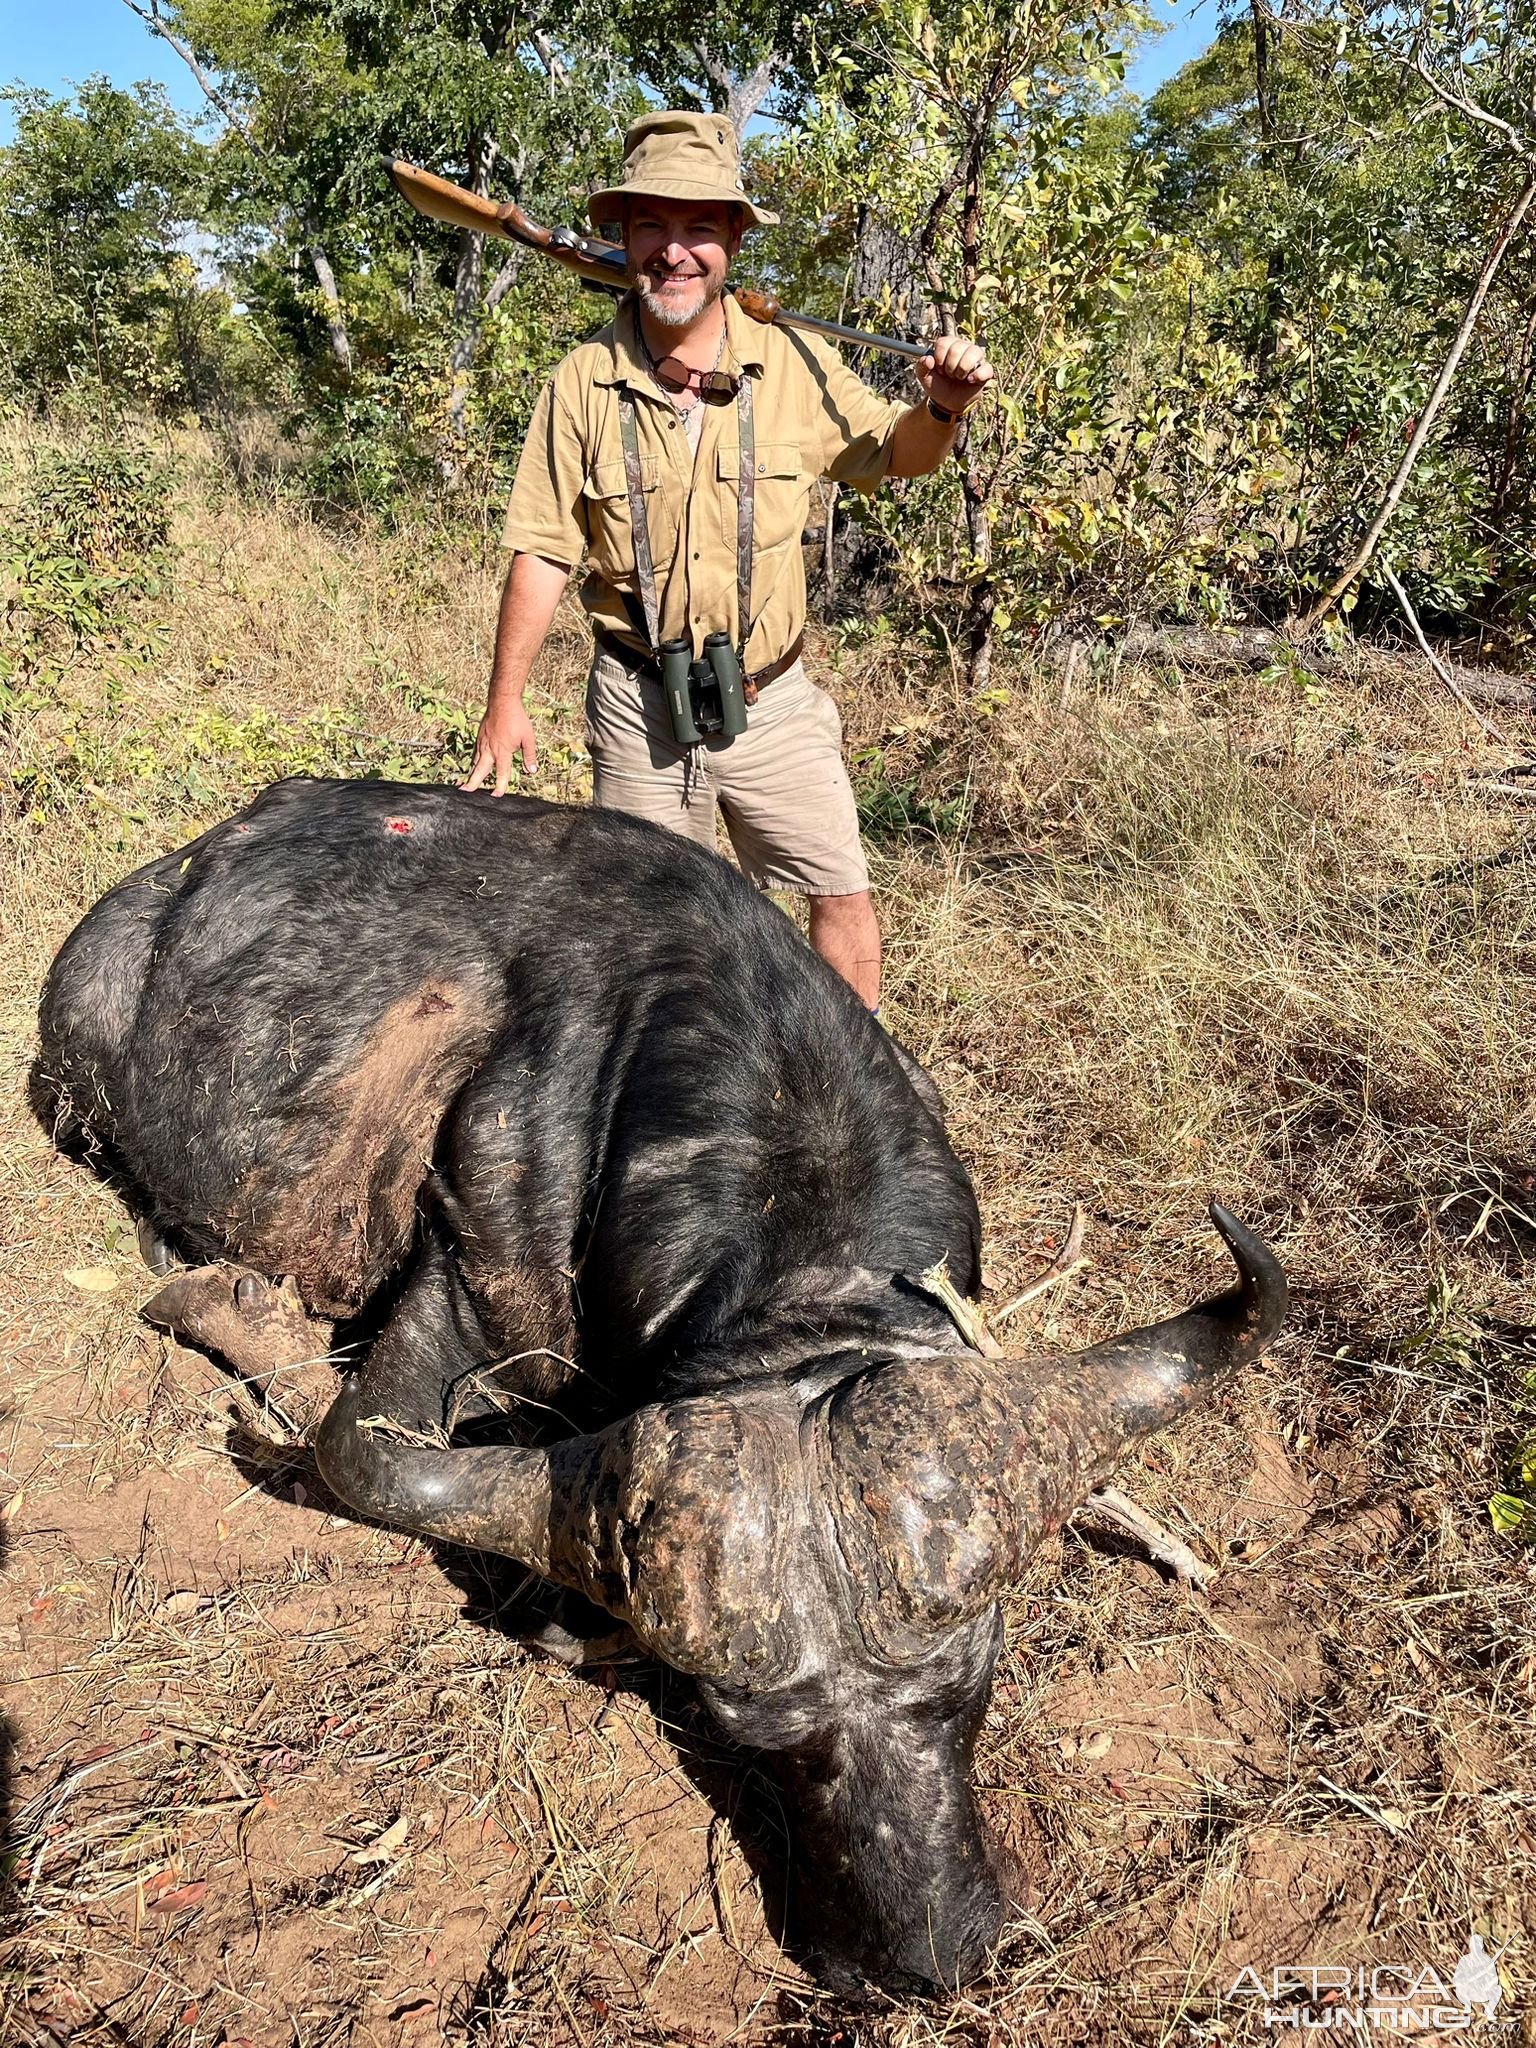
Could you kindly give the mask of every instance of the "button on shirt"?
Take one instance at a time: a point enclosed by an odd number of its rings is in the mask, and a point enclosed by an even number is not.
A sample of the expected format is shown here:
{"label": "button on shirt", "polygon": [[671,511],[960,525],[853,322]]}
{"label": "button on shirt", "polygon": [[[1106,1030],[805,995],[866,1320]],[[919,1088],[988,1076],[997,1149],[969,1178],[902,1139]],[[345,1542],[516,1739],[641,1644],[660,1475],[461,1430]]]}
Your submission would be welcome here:
{"label": "button on shirt", "polygon": [[[594,622],[641,653],[645,649],[619,413],[621,392],[634,400],[644,496],[657,582],[661,640],[689,637],[698,653],[708,632],[726,630],[738,646],[737,507],[740,480],[737,404],[704,406],[696,454],[673,404],[649,374],[632,299],[625,299],[613,324],[563,359],[538,399],[517,470],[504,530],[504,547],[573,567],[586,558],[581,601]],[[909,406],[880,398],[824,342],[779,326],[752,322],[727,294],[723,370],[752,377],[755,466],[751,636],[744,655],[749,672],[778,661],[804,627],[806,596],[801,541],[816,481],[823,476],[871,492],[888,474],[893,430]]]}

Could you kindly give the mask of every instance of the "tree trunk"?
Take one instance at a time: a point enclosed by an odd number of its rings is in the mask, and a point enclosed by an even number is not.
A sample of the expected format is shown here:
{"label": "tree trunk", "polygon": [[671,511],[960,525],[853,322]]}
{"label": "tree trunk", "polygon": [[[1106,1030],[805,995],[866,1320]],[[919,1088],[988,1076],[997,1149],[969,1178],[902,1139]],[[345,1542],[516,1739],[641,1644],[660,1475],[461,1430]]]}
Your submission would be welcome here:
{"label": "tree trunk", "polygon": [[784,61],[783,53],[771,50],[749,73],[737,78],[700,37],[692,42],[692,49],[703,73],[712,87],[717,111],[725,113],[740,137],[749,121],[758,110],[771,88],[774,78]]}
{"label": "tree trunk", "polygon": [[479,307],[484,269],[484,235],[466,230],[461,234],[459,259],[455,277],[453,308],[453,335],[448,364],[449,380],[445,445],[438,467],[446,482],[457,483],[462,470],[466,439],[465,417],[471,382],[470,373],[478,347],[482,323]]}
{"label": "tree trunk", "polygon": [[[953,335],[957,330],[954,302],[943,297],[943,279],[937,252],[944,221],[957,191],[961,191],[961,284],[963,301],[972,305],[981,270],[982,199],[984,154],[997,108],[987,103],[970,110],[967,146],[942,179],[917,237],[917,250],[935,300],[940,332]],[[971,429],[965,425],[957,437],[954,454],[964,465],[962,496],[973,578],[967,597],[964,625],[968,684],[978,693],[989,686],[992,663],[996,593],[991,577],[992,537],[987,511],[990,489],[971,444]]]}
{"label": "tree trunk", "polygon": [[[1279,174],[1283,170],[1274,147],[1277,133],[1275,77],[1272,60],[1280,39],[1280,29],[1268,12],[1267,0],[1249,0],[1254,43],[1255,99],[1263,168],[1266,176]],[[1278,320],[1285,269],[1285,251],[1277,242],[1267,256],[1265,285],[1258,312],[1255,354],[1261,367],[1270,363],[1277,352]]]}
{"label": "tree trunk", "polygon": [[[456,330],[449,357],[450,384],[445,442],[438,461],[439,474],[451,488],[461,482],[468,439],[465,417],[472,384],[471,373],[483,335],[485,322],[517,279],[527,250],[516,248],[495,276],[481,304],[477,304],[483,272],[483,236],[475,235],[465,237],[481,246],[471,286],[462,257],[455,293]],[[461,320],[460,285],[466,293]]]}
{"label": "tree trunk", "polygon": [[353,368],[353,354],[345,323],[335,275],[325,250],[317,240],[307,236],[307,250],[326,309],[325,319],[332,355],[345,375],[351,375]]}
{"label": "tree trunk", "polygon": [[783,59],[776,51],[770,54],[745,77],[732,83],[727,102],[728,115],[739,136],[767,96]]}
{"label": "tree trunk", "polygon": [[1254,66],[1258,125],[1261,142],[1268,146],[1274,139],[1274,121],[1270,77],[1270,24],[1264,0],[1252,0],[1250,12],[1254,39]]}
{"label": "tree trunk", "polygon": [[1533,351],[1536,347],[1536,301],[1525,306],[1520,343],[1511,368],[1511,392],[1506,410],[1504,444],[1492,498],[1490,523],[1498,530],[1501,542],[1511,496],[1519,469],[1519,457],[1526,426],[1526,409],[1532,386]]}
{"label": "tree trunk", "polygon": [[[965,465],[963,497],[968,539],[975,572],[968,599],[965,633],[968,683],[978,695],[989,687],[992,668],[996,590],[991,576],[992,530],[987,510],[992,481],[984,476],[968,423],[957,437],[956,453]],[[967,159],[961,221],[962,283],[966,306],[972,307],[981,269],[983,159],[991,112],[984,127],[979,123],[973,131]]]}
{"label": "tree trunk", "polygon": [[1497,234],[1480,271],[1450,349],[1382,501],[1356,553],[1324,593],[1298,623],[1296,631],[1301,637],[1313,631],[1369,565],[1384,531],[1393,516],[1474,331],[1483,306],[1504,257],[1520,229],[1536,192],[1536,171],[1530,171]]}
{"label": "tree trunk", "polygon": [[[923,284],[919,258],[911,238],[894,229],[865,202],[857,210],[848,294],[861,325],[891,323],[887,331],[916,338],[922,330]],[[911,396],[912,389],[910,364],[901,358],[872,351],[858,364],[861,378],[884,396]]]}
{"label": "tree trunk", "polygon": [[[470,374],[479,344],[484,318],[481,302],[484,272],[484,235],[465,229],[460,235],[454,286],[445,439],[437,464],[445,484],[456,485],[461,478],[467,444],[466,415],[471,386]],[[470,189],[480,197],[487,196],[495,150],[486,137],[474,139],[470,149]]]}

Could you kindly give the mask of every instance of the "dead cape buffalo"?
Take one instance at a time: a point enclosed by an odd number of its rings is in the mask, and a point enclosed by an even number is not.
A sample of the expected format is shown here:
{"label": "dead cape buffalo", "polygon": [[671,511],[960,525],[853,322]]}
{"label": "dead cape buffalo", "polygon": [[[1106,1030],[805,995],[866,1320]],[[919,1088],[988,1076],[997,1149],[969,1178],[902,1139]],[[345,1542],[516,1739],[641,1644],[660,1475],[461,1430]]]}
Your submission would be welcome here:
{"label": "dead cape buffalo", "polygon": [[1211,1212],[1239,1268],[1240,1286],[1169,1321],[1064,1358],[983,1358],[915,1279],[942,1258],[963,1294],[979,1285],[977,1205],[928,1085],[784,916],[709,852],[621,815],[421,787],[294,780],[112,889],[66,941],[44,990],[35,1100],[61,1140],[94,1151],[160,1237],[201,1271],[173,1279],[161,1316],[251,1369],[286,1344],[324,1350],[298,1309],[347,1316],[373,1303],[377,1337],[319,1428],[316,1455],[332,1491],[378,1521],[517,1559],[625,1622],[643,1646],[692,1679],[718,1725],[772,1769],[792,1832],[793,1923],[802,1953],[836,1983],[861,1975],[904,1989],[957,1985],[981,1968],[1006,1906],[970,1789],[970,1759],[1000,1640],[998,1592],[1140,1438],[1178,1418],[1276,1335],[1287,1290],[1270,1252],[1225,1211]]}

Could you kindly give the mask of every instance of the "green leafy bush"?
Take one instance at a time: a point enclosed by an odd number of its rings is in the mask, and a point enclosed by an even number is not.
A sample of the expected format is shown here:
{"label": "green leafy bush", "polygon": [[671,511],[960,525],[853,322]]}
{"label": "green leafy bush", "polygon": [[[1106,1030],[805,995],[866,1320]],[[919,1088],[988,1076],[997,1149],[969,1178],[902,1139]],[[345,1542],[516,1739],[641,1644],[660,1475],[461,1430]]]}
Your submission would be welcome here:
{"label": "green leafy bush", "polygon": [[164,465],[145,455],[117,448],[98,448],[50,458],[26,489],[0,553],[0,719],[39,704],[82,647],[111,639],[117,666],[143,665],[153,650],[154,632],[141,615],[141,601],[158,596],[170,558],[171,474]]}

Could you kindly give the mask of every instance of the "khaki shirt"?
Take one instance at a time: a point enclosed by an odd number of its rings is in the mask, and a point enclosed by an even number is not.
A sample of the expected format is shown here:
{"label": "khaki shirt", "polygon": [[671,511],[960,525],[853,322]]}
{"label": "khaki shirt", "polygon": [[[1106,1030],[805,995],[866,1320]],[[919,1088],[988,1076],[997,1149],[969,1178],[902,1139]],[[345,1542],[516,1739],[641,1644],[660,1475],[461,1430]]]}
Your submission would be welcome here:
{"label": "khaki shirt", "polygon": [[[644,649],[626,473],[619,424],[619,393],[632,393],[658,598],[661,640],[689,637],[697,654],[707,633],[725,629],[741,645],[737,579],[738,419],[736,404],[706,406],[696,458],[675,408],[649,375],[632,301],[624,301],[613,324],[565,357],[538,399],[511,493],[503,546],[573,567],[588,560],[581,602],[594,621],[639,652]],[[887,476],[894,426],[910,408],[878,397],[821,340],[750,320],[727,294],[722,369],[753,377],[753,427],[756,461],[749,672],[778,661],[804,626],[806,597],[801,541],[816,480],[826,476],[869,492]]]}

